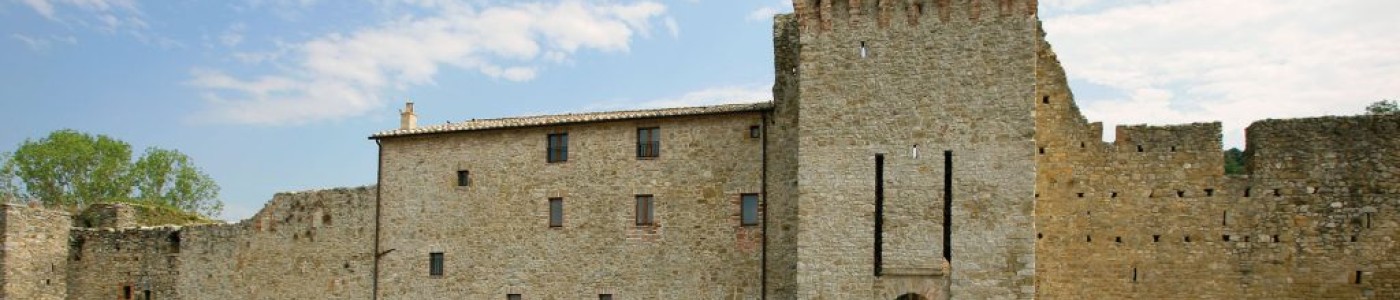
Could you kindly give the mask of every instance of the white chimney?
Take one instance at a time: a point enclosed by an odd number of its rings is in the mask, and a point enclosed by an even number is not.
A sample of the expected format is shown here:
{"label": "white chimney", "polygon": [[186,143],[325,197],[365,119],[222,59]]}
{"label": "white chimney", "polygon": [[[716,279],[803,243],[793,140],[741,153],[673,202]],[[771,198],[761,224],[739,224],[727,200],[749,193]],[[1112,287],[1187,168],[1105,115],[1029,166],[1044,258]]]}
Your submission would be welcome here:
{"label": "white chimney", "polygon": [[400,129],[403,130],[415,129],[417,126],[417,120],[416,115],[414,112],[414,103],[411,101],[407,101],[405,107],[401,112],[401,125]]}

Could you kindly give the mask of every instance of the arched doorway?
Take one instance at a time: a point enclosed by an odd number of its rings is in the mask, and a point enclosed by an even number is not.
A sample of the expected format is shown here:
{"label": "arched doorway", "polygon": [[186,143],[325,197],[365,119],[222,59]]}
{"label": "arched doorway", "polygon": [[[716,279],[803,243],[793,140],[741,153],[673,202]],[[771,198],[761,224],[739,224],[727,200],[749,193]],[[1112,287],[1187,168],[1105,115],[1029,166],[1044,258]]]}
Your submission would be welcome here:
{"label": "arched doorway", "polygon": [[907,293],[896,298],[895,300],[927,300],[929,299],[925,297],[918,294],[912,293]]}

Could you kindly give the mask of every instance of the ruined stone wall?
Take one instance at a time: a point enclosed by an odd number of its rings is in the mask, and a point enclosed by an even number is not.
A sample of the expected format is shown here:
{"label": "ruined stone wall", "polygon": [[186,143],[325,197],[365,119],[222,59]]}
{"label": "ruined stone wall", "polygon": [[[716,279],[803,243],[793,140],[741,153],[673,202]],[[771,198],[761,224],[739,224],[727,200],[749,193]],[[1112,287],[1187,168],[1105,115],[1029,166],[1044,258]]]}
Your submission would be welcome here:
{"label": "ruined stone wall", "polygon": [[795,15],[785,14],[774,17],[774,42],[775,70],[785,70],[776,73],[773,89],[775,101],[765,132],[766,191],[767,203],[766,229],[768,242],[765,267],[767,296],[771,299],[795,299],[797,288],[797,266],[798,262],[797,237],[799,218],[797,179],[798,133],[799,104],[801,99],[798,94],[796,72],[798,39]]}
{"label": "ruined stone wall", "polygon": [[236,224],[202,225],[185,227],[75,228],[69,255],[68,290],[70,299],[125,299],[129,289],[133,299],[143,299],[148,291],[154,299],[369,299],[371,285],[374,188],[353,188],[278,194],[255,217]]}
{"label": "ruined stone wall", "polygon": [[0,208],[0,299],[34,299],[38,300],[65,299],[66,295],[65,260],[71,222],[69,215],[62,211],[8,204],[2,204]]}
{"label": "ruined stone wall", "polygon": [[[386,299],[496,299],[519,293],[526,299],[596,299],[601,294],[611,294],[616,299],[757,299],[760,295],[762,226],[740,226],[740,194],[761,193],[762,139],[748,137],[749,127],[762,124],[762,111],[726,114],[627,120],[476,131],[382,139],[383,249],[388,252],[381,261],[380,296]],[[660,127],[661,155],[654,159],[638,159],[636,149],[638,127]],[[568,132],[568,161],[549,163],[546,158],[547,134]],[[635,221],[635,195],[654,195],[656,226],[638,226]],[[549,198],[563,198],[564,226],[549,227]],[[444,253],[443,276],[429,274],[430,253]],[[456,173],[461,170],[470,171],[470,186],[458,187]]]}
{"label": "ruined stone wall", "polygon": [[1037,140],[1037,296],[1050,299],[1154,299],[1177,295],[1221,299],[1396,299],[1397,265],[1392,254],[1398,231],[1394,217],[1400,198],[1397,188],[1397,133],[1400,118],[1352,117],[1261,121],[1248,130],[1249,175],[1224,176],[1219,123],[1166,126],[1125,126],[1117,128],[1117,141],[1101,143],[1102,124],[1086,122],[1075,105],[1063,72],[1048,44],[1042,44],[1038,69]]}
{"label": "ruined stone wall", "polygon": [[[1034,125],[1033,111],[1037,30],[1034,1],[832,1],[794,0],[800,43],[796,46],[797,68],[776,70],[798,78],[798,180],[797,293],[791,297],[802,299],[892,299],[909,292],[932,298],[1032,298],[1036,257],[1033,247]],[[951,266],[944,261],[944,201],[951,201]],[[884,208],[876,207],[876,156],[884,158]],[[944,151],[952,151],[952,174],[945,174]],[[952,176],[952,199],[944,198],[945,176]],[[877,209],[883,209],[883,235],[876,235]],[[875,251],[876,236],[882,236],[881,251]]]}

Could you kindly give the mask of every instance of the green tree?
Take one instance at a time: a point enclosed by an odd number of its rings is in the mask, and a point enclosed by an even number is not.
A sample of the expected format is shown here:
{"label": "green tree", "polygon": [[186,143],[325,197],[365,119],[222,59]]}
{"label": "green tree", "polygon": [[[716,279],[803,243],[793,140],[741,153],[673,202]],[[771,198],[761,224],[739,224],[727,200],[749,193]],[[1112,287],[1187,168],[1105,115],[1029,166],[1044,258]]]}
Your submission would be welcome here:
{"label": "green tree", "polygon": [[1400,103],[1394,100],[1383,100],[1371,104],[1366,107],[1367,114],[1374,115],[1387,115],[1400,114]]}
{"label": "green tree", "polygon": [[1245,173],[1244,158],[1243,152],[1237,148],[1231,148],[1231,149],[1224,151],[1224,168],[1225,174],[1230,175],[1243,174]]}
{"label": "green tree", "polygon": [[188,157],[174,150],[151,148],[137,161],[133,163],[131,145],[104,135],[93,135],[66,129],[53,132],[41,140],[24,140],[12,154],[0,158],[0,197],[18,198],[40,202],[46,205],[65,208],[77,212],[96,202],[132,202],[165,206],[209,216],[221,213],[222,205],[217,199],[218,187],[209,176],[193,165]]}
{"label": "green tree", "polygon": [[154,203],[207,216],[212,216],[222,211],[222,204],[216,198],[220,189],[209,176],[192,164],[189,157],[177,151],[157,148],[148,148],[143,155],[134,165],[131,174],[139,201]]}

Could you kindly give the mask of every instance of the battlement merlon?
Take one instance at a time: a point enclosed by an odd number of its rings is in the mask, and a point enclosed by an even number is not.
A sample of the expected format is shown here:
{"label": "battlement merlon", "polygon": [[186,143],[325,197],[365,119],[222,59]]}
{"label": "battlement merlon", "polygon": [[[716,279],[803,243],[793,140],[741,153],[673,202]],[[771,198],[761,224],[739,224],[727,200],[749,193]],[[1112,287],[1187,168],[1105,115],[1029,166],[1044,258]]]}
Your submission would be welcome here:
{"label": "battlement merlon", "polygon": [[802,28],[819,29],[811,31],[828,31],[832,29],[871,23],[877,24],[881,28],[886,28],[892,25],[905,24],[913,26],[920,24],[936,24],[957,22],[964,20],[972,22],[1005,18],[1021,18],[1037,15],[1038,0],[793,0],[794,11]]}

